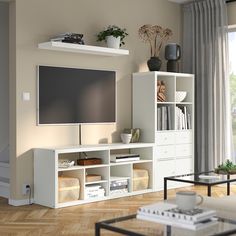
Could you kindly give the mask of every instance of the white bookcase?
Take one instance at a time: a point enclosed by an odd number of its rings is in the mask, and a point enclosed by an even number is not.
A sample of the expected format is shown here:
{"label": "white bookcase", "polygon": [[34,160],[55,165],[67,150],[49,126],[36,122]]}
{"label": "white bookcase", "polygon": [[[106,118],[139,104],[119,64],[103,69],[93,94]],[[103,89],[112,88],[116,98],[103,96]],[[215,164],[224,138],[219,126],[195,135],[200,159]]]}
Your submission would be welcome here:
{"label": "white bookcase", "polygon": [[[155,143],[154,156],[155,183],[154,188],[156,190],[162,190],[164,185],[163,181],[165,176],[170,176],[191,173],[194,171],[194,75],[190,74],[186,74],[165,72],[145,72],[141,73],[133,73],[133,127],[141,128],[141,142],[151,142]],[[157,99],[157,81],[164,81],[166,88],[166,102],[159,102]],[[179,112],[179,108],[188,115],[190,127],[184,129],[180,129],[178,121]],[[163,124],[160,125],[160,114],[157,113],[162,111],[162,109],[169,110],[167,118],[168,125],[163,129]],[[176,91],[186,91],[188,96],[181,102],[177,102],[175,97]],[[169,182],[168,187],[181,187],[187,184],[173,182]]]}
{"label": "white bookcase", "polygon": [[[38,148],[34,150],[34,202],[38,204],[54,208],[58,208],[97,201],[120,197],[128,196],[145,193],[153,191],[154,185],[153,157],[154,151],[154,143],[140,143],[122,144],[118,143],[116,144],[84,145],[73,147],[45,148]],[[77,177],[80,181],[80,198],[75,201],[59,203],[58,200],[58,177],[62,174],[67,177]],[[102,159],[102,164],[96,165],[86,165],[88,166],[77,165],[67,168],[58,168],[58,161],[60,158],[70,160],[77,160],[84,153],[86,153],[88,157],[97,157]],[[133,175],[133,171],[134,167],[148,170],[149,176],[149,180],[148,189],[137,191],[133,191],[132,181]],[[116,179],[128,179],[129,183],[128,188],[128,193],[115,195],[110,196],[110,182]],[[85,197],[85,188],[92,184],[100,184],[105,190],[105,197],[101,198],[87,199]],[[136,161],[130,161],[119,163],[114,163],[110,162],[110,155],[114,153],[132,153],[140,155],[140,160]],[[86,173],[91,174],[97,174],[102,176],[102,180],[88,183],[86,181]]]}

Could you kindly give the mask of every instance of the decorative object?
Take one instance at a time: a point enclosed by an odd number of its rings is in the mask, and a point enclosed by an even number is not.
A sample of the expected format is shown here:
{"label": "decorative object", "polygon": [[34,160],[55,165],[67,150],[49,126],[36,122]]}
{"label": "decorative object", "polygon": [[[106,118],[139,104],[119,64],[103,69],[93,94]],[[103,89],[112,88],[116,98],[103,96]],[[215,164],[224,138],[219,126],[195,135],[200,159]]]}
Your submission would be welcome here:
{"label": "decorative object", "polygon": [[86,174],[86,182],[90,182],[101,181],[102,179],[101,175],[93,174]]}
{"label": "decorative object", "polygon": [[176,91],[176,97],[175,95],[176,102],[181,102],[186,98],[187,94],[187,92],[185,91]]}
{"label": "decorative object", "polygon": [[161,60],[159,59],[159,55],[162,47],[164,43],[165,42],[172,36],[172,32],[169,28],[164,29],[160,26],[156,25],[153,26],[149,24],[144,24],[138,31],[140,39],[144,42],[149,44],[150,46],[150,59],[147,63],[150,71],[159,71],[161,67]]}
{"label": "decorative object", "polygon": [[234,163],[229,160],[225,160],[227,161],[224,163],[223,163],[216,168],[215,167],[215,172],[218,174],[236,174],[236,165],[232,164]]}
{"label": "decorative object", "polygon": [[157,101],[161,102],[165,102],[166,100],[166,89],[165,82],[163,81],[159,81],[161,80],[157,81]]}
{"label": "decorative object", "polygon": [[58,35],[51,39],[52,42],[62,42],[71,43],[80,44],[84,45],[83,34],[78,33],[74,33],[68,32],[70,33],[65,33]]}
{"label": "decorative object", "polygon": [[80,195],[80,182],[78,178],[66,177],[58,177],[58,203],[78,200]]}
{"label": "decorative object", "polygon": [[178,60],[180,59],[181,55],[181,49],[179,45],[175,43],[170,43],[172,44],[168,44],[165,48],[165,59],[168,60],[167,65],[167,71],[170,72],[179,72],[179,65]]}
{"label": "decorative object", "polygon": [[149,179],[149,175],[148,170],[144,169],[133,169],[133,191],[144,190],[144,189],[148,189]]}
{"label": "decorative object", "polygon": [[[201,205],[203,202],[203,197],[201,195],[197,195],[197,193],[193,191],[178,191],[176,194],[176,203],[179,209],[183,211],[190,211],[194,209],[197,206]],[[197,197],[200,198],[200,201],[197,202]]]}
{"label": "decorative object", "polygon": [[128,128],[125,128],[123,132],[124,133],[132,134],[131,143],[134,143],[139,142],[140,137],[141,133],[141,129],[139,128],[130,128],[132,129]]}
{"label": "decorative object", "polygon": [[122,142],[126,144],[130,143],[132,136],[132,134],[122,133],[121,132],[121,136],[120,134]]}
{"label": "decorative object", "polygon": [[84,159],[79,159],[77,162],[78,165],[93,165],[102,164],[102,160],[99,158],[82,158]]}
{"label": "decorative object", "polygon": [[105,29],[105,30],[100,32],[97,36],[97,41],[105,41],[107,42],[107,46],[111,48],[118,48],[123,45],[125,44],[124,39],[127,35],[128,37],[128,33],[127,33],[125,28],[121,29],[121,28],[115,25],[111,25],[106,28]]}

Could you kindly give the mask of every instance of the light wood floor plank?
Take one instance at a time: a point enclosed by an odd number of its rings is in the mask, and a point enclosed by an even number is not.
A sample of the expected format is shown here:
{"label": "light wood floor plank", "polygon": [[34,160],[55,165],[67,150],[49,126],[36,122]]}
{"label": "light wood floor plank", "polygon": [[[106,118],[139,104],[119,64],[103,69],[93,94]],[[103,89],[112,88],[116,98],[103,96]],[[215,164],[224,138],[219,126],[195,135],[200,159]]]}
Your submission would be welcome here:
{"label": "light wood floor plank", "polygon": [[[33,204],[33,205],[18,207],[9,206],[6,199],[0,198],[0,236],[32,236],[45,235],[49,236],[72,235],[82,235],[80,236],[94,235],[94,226],[95,222],[103,220],[135,213],[139,206],[156,202],[163,200],[163,192],[155,192],[141,195],[99,202],[76,206],[59,209],[51,209],[41,206]],[[193,187],[171,190],[168,191],[168,198],[174,198],[176,191],[185,189],[193,190],[203,195],[206,195],[206,187],[202,186],[196,186],[198,187]],[[218,186],[212,188],[212,196],[217,197],[221,197],[226,195],[226,186]],[[232,186],[231,191],[231,195],[236,195],[236,186]],[[106,233],[102,235],[116,235],[111,233]]]}

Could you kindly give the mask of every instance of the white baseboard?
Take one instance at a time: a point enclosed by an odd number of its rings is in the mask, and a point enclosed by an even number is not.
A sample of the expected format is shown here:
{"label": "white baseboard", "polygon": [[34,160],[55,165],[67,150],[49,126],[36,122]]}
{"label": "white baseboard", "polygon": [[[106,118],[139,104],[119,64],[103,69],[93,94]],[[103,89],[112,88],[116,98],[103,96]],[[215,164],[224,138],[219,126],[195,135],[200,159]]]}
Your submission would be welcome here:
{"label": "white baseboard", "polygon": [[[8,202],[8,204],[14,206],[18,206],[29,205],[29,199],[20,199],[22,200],[9,199]],[[30,203],[32,204],[34,201],[33,197],[32,199],[31,197]]]}

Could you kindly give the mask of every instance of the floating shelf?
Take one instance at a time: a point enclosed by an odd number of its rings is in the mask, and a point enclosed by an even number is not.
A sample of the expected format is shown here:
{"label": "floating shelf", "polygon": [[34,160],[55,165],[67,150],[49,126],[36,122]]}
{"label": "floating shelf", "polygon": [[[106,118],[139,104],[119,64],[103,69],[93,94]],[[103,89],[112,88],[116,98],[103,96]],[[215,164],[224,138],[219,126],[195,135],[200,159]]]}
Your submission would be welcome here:
{"label": "floating shelf", "polygon": [[112,48],[95,46],[85,45],[75,44],[71,43],[55,42],[46,42],[38,44],[38,48],[41,49],[50,50],[67,52],[80,53],[97,55],[108,56],[120,56],[129,55],[129,50],[121,49],[116,49]]}

